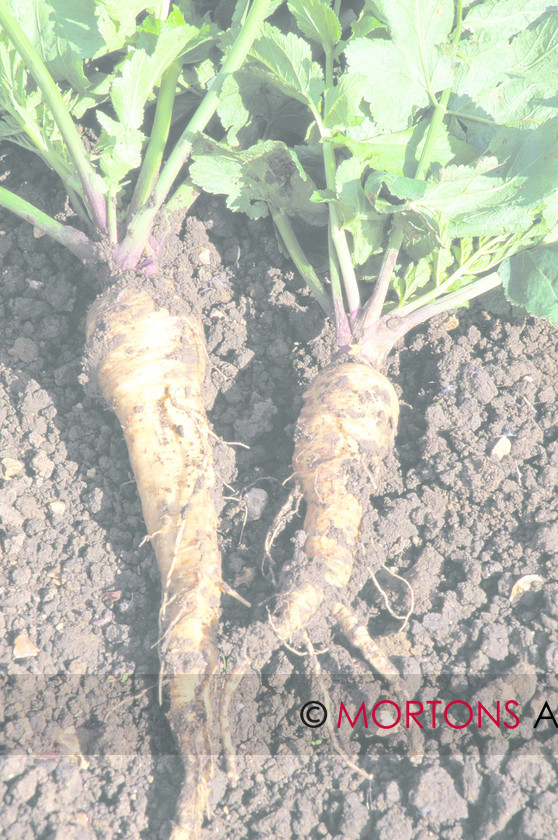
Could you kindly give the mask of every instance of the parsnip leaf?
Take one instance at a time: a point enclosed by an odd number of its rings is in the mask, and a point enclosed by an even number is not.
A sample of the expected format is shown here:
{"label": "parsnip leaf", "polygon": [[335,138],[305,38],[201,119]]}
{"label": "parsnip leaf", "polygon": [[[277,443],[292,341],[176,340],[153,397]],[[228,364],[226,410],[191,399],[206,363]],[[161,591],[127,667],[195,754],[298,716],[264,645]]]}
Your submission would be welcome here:
{"label": "parsnip leaf", "polygon": [[256,142],[262,134],[273,137],[275,127],[284,132],[284,126],[288,124],[291,130],[298,131],[300,137],[304,136],[308,121],[307,112],[301,103],[287,96],[275,86],[257,74],[246,71],[241,71],[227,77],[223,86],[222,95],[217,112],[223,126],[227,131],[227,142],[231,147],[248,146]]}
{"label": "parsnip leaf", "polygon": [[136,29],[136,20],[141,13],[153,7],[153,2],[145,2],[145,0],[94,0],[95,9],[98,20],[98,27],[105,41],[106,47],[105,52],[111,52],[122,47],[127,39],[132,37]]}
{"label": "parsnip leaf", "polygon": [[274,26],[264,23],[262,27],[262,35],[254,42],[251,52],[252,61],[250,65],[254,72],[258,72],[285,93],[309,105],[319,111],[321,95],[324,88],[323,73],[320,65],[313,61],[310,47],[308,43],[292,33],[284,34]]}
{"label": "parsnip leaf", "polygon": [[544,241],[547,243],[551,243],[558,240],[558,190],[557,190],[545,199],[544,206],[542,210],[542,220],[547,229]]}
{"label": "parsnip leaf", "polygon": [[42,58],[55,80],[68,80],[76,90],[85,90],[87,83],[82,67],[82,56],[91,57],[104,47],[104,41],[96,25],[93,0],[77,5],[66,0],[53,0],[38,3],[34,0],[8,0],[8,8],[22,27],[25,33]]}
{"label": "parsnip leaf", "polygon": [[507,146],[505,132],[491,150],[498,154],[485,156],[472,165],[450,165],[442,168],[425,181],[379,171],[373,173],[366,179],[365,194],[378,213],[412,212],[433,214],[445,221],[452,236],[494,236],[508,232],[519,233],[530,227],[540,210],[544,198],[556,192],[558,185],[558,119],[553,119],[534,131],[520,133],[521,143]]}
{"label": "parsnip leaf", "polygon": [[152,95],[166,69],[185,51],[206,40],[207,32],[185,22],[181,12],[176,7],[166,20],[161,21],[149,15],[138,29],[134,45],[130,47],[124,59],[117,67],[113,76],[110,92],[110,98],[117,120],[98,111],[98,118],[103,130],[98,145],[100,152],[99,165],[113,186],[117,185],[130,170],[140,165],[142,149],[146,138],[141,130],[147,101]]}
{"label": "parsnip leaf", "polygon": [[311,40],[318,43],[333,46],[340,40],[342,31],[338,17],[326,0],[289,0],[288,6],[296,21],[298,27],[303,34]]}
{"label": "parsnip leaf", "polygon": [[136,168],[140,165],[143,146],[146,139],[144,134],[138,129],[113,118],[99,110],[97,117],[102,129],[97,147],[100,152],[99,163],[104,174],[112,186],[116,187],[132,169]]}
{"label": "parsnip leaf", "polygon": [[351,27],[352,37],[365,37],[375,30],[383,28],[385,27],[369,9],[370,3],[367,2],[361,12],[359,18],[351,23]]}
{"label": "parsnip leaf", "polygon": [[345,72],[339,79],[336,85],[327,89],[324,98],[324,105],[323,122],[324,126],[332,131],[359,124],[364,119],[364,115],[360,108],[360,104],[368,81],[362,74]]}
{"label": "parsnip leaf", "polygon": [[398,131],[408,127],[416,110],[428,106],[434,94],[450,85],[453,78],[452,62],[444,47],[453,24],[454,4],[448,0],[425,0],[419,4],[414,0],[379,0],[372,5],[379,18],[387,23],[391,40],[382,40],[376,37],[356,38],[351,40],[344,51],[350,71],[363,73],[369,81],[363,97],[369,102],[373,118],[382,131]]}
{"label": "parsnip leaf", "polygon": [[185,23],[182,13],[176,8],[163,23],[150,16],[142,23],[133,47],[129,50],[125,59],[117,68],[118,72],[112,84],[110,97],[116,113],[120,120],[138,128],[142,123],[145,103],[152,94],[165,70],[188,48],[198,43],[199,31],[197,27]]}
{"label": "parsnip leaf", "polygon": [[[365,168],[370,168],[399,175],[411,177],[416,173],[419,160],[425,144],[429,124],[428,120],[421,120],[417,125],[404,131],[387,134],[377,134],[377,129],[368,121],[368,132],[370,136],[366,138],[366,131],[360,132],[349,129],[334,136],[335,145],[350,149],[353,154],[362,161],[363,173]],[[450,134],[443,125],[437,136],[431,152],[431,169],[438,169],[449,164],[462,164],[471,163],[477,156],[475,149],[467,143]],[[366,128],[364,120],[362,127]]]}
{"label": "parsnip leaf", "polygon": [[68,81],[76,91],[84,92],[90,87],[83,69],[83,62],[122,48],[127,38],[134,34],[136,16],[150,5],[143,0],[83,0],[77,2],[72,0],[6,0],[6,4],[45,63],[55,81]]}
{"label": "parsnip leaf", "polygon": [[558,188],[558,117],[554,117],[535,130],[524,134],[524,140],[518,147],[511,160],[506,179],[520,184],[520,195],[517,200],[523,205],[535,205],[552,193]]}
{"label": "parsnip leaf", "polygon": [[381,191],[384,186],[388,189],[392,196],[398,199],[409,201],[419,200],[423,198],[427,191],[427,182],[387,172],[378,171],[371,174],[367,179],[365,186],[365,192],[371,204],[375,205]]}
{"label": "parsnip leaf", "polygon": [[351,233],[352,243],[352,255],[355,265],[362,265],[372,254],[380,249],[382,243],[385,225],[385,219],[374,212],[367,201],[362,184],[362,162],[354,157],[345,160],[338,166],[336,176],[336,199],[338,208],[341,214],[343,228]]}
{"label": "parsnip leaf", "polygon": [[501,125],[519,128],[533,128],[555,115],[555,79],[558,72],[558,14],[552,11],[509,41],[503,39],[495,43],[489,40],[478,42],[474,39],[465,42],[463,49],[467,61],[457,67],[455,90],[450,99],[450,107],[464,120],[471,119],[467,126],[468,137],[482,153]]}
{"label": "parsnip leaf", "polygon": [[464,27],[473,35],[476,42],[483,41],[492,43],[506,39],[524,31],[552,5],[545,0],[486,0],[482,3],[477,4],[470,9],[465,17]]}
{"label": "parsnip leaf", "polygon": [[401,290],[401,300],[403,301],[411,297],[413,293],[427,285],[431,279],[432,275],[432,267],[428,260],[424,259],[418,259],[418,262],[410,264],[405,272],[403,280],[403,286]]}
{"label": "parsnip leaf", "polygon": [[550,245],[549,246],[529,249],[515,255],[503,263],[499,270],[501,275],[506,296],[511,303],[522,306],[532,315],[546,318],[558,327],[558,245]]}
{"label": "parsnip leaf", "polygon": [[261,141],[245,151],[234,151],[221,144],[206,139],[200,143],[200,151],[194,154],[190,172],[193,182],[208,192],[227,195],[227,205],[233,210],[245,212],[252,220],[268,216],[268,205],[288,215],[302,215],[307,222],[318,224],[324,222],[325,208],[310,201],[316,187],[303,169],[294,152],[280,141]]}
{"label": "parsnip leaf", "polygon": [[[46,105],[39,90],[35,89],[29,92],[29,74],[21,57],[4,33],[0,31],[0,137],[6,137],[21,146],[41,155],[50,167],[56,171],[65,181],[73,172],[73,167],[69,153],[50,110]],[[64,95],[67,106],[71,110],[76,97],[69,92]]]}
{"label": "parsnip leaf", "polygon": [[393,224],[403,233],[403,247],[407,254],[414,260],[419,260],[433,255],[442,245],[441,238],[442,232],[446,230],[439,215],[423,210],[419,212],[412,210],[404,210],[396,215]]}

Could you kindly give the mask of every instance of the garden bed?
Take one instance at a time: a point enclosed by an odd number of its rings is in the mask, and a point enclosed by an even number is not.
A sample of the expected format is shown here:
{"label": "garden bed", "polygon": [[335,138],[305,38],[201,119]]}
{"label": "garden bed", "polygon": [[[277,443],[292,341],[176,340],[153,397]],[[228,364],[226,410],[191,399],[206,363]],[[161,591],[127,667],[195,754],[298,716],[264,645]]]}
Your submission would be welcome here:
{"label": "garden bed", "polygon": [[[2,273],[0,288],[0,544],[2,593],[0,675],[20,675],[22,691],[46,674],[92,675],[83,709],[60,702],[56,714],[60,728],[75,727],[84,755],[56,755],[57,747],[0,758],[1,833],[16,838],[167,838],[183,774],[164,715],[157,702],[159,581],[118,421],[102,403],[87,395],[79,383],[85,313],[94,296],[93,283],[77,260],[4,210],[0,213]],[[371,634],[400,670],[462,670],[470,674],[555,672],[558,664],[558,528],[555,498],[558,481],[558,352],[554,326],[517,314],[495,297],[416,329],[389,359],[389,372],[403,400],[395,453],[387,465],[384,491],[374,498],[363,523],[357,578],[363,581],[368,563],[403,612],[407,590],[379,568],[383,562],[413,584],[415,609],[403,633],[371,582],[363,587]],[[166,240],[167,269],[191,276],[202,306],[211,362],[207,376],[208,412],[216,435],[231,445],[217,445],[217,470],[225,485],[220,529],[225,581],[253,606],[249,608],[225,593],[219,650],[226,666],[244,626],[264,617],[275,590],[264,555],[265,535],[292,488],[292,435],[305,387],[331,355],[333,331],[279,249],[270,223],[231,216],[218,198],[197,203],[196,214]],[[301,746],[297,698],[269,732],[269,755],[250,754],[250,740],[239,760],[240,782],[232,789],[219,758],[205,831],[208,838],[284,837],[403,838],[554,838],[558,819],[557,764],[536,742],[493,756],[466,750],[446,756],[427,755],[417,767],[406,757],[361,757],[360,762],[375,780],[364,780],[319,744]],[[56,181],[31,154],[11,149],[4,154],[5,185],[48,212],[66,217],[65,199]],[[364,678],[368,667],[327,626],[317,623],[313,643],[331,646],[323,667]],[[6,706],[4,726],[11,739],[44,736],[39,712],[18,720]],[[134,686],[116,712],[117,727],[100,727],[86,744],[88,716],[96,721],[126,683]],[[276,541],[272,553],[276,575],[291,553],[303,520],[295,517]],[[245,521],[244,493],[255,486],[266,491],[270,499],[260,519]],[[285,648],[271,660],[270,671],[280,679],[305,666]],[[523,595],[510,600],[514,583],[527,574],[540,576]],[[35,656],[14,657],[15,639],[27,637]],[[510,442],[510,454],[491,454],[503,437]]]}

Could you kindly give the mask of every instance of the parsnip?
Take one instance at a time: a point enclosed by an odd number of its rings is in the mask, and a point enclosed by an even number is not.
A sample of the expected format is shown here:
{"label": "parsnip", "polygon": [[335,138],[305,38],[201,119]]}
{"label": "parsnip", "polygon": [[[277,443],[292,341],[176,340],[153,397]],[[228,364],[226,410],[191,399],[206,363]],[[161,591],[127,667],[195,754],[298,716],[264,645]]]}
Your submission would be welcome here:
{"label": "parsnip", "polygon": [[[375,671],[393,680],[396,669],[370,636],[346,601],[347,589],[351,577],[362,519],[369,494],[381,488],[381,463],[393,447],[399,415],[399,401],[394,388],[387,378],[363,358],[353,355],[346,361],[334,363],[319,373],[304,393],[304,404],[296,426],[293,469],[306,504],[304,559],[300,563],[298,558],[284,569],[279,587],[278,604],[269,622],[250,627],[236,651],[221,713],[225,718],[231,697],[244,673],[260,671],[278,644],[292,641],[306,649],[315,672],[320,675],[308,627],[326,600],[330,614],[351,644],[357,648]],[[231,779],[235,773],[234,750],[231,738],[225,745]],[[332,744],[342,755],[351,769],[356,769],[354,764],[332,737]],[[321,678],[317,681],[324,689],[324,703],[331,702]],[[368,474],[368,486],[363,492],[362,475]],[[419,754],[422,745],[412,742],[412,749]]]}
{"label": "parsnip", "polygon": [[350,581],[363,511],[361,500],[351,488],[351,474],[362,472],[362,463],[367,465],[372,491],[380,464],[392,448],[396,432],[399,410],[398,398],[389,380],[374,368],[364,362],[343,362],[327,368],[316,377],[304,394],[304,404],[296,427],[293,466],[307,506],[304,524],[306,535],[305,553],[309,562],[298,573],[281,600],[274,626],[279,635],[286,639],[305,627],[320,606],[326,591],[324,584],[342,590]]}
{"label": "parsnip", "polygon": [[87,374],[117,415],[123,429],[149,535],[160,569],[163,600],[161,609],[159,646],[162,674],[170,676],[170,722],[180,749],[184,756],[188,779],[178,809],[178,820],[173,835],[174,840],[198,835],[206,804],[212,773],[209,682],[217,663],[215,636],[219,615],[221,572],[221,561],[217,540],[216,484],[209,428],[202,397],[206,352],[200,320],[188,313],[179,297],[171,298],[171,306],[162,306],[143,279],[143,288],[116,287],[100,297],[90,310],[87,321]]}
{"label": "parsnip", "polygon": [[[227,81],[241,68],[267,17],[276,9],[271,0],[253,0],[248,4],[240,2],[226,31],[221,30],[216,19],[201,19],[191,3],[180,9],[165,2],[131,10],[122,28],[119,11],[107,12],[112,36],[95,44],[95,58],[104,61],[105,97],[110,94],[111,118],[99,119],[102,130],[96,147],[84,142],[73,118],[103,101],[90,96],[88,74],[96,72],[93,54],[78,48],[68,76],[58,67],[55,81],[51,63],[38,48],[35,27],[28,28],[27,9],[0,2],[0,28],[3,56],[0,66],[0,120],[10,138],[37,153],[62,179],[79,222],[78,227],[63,224],[5,187],[0,187],[0,205],[71,250],[102,283],[109,273],[121,275],[93,306],[87,320],[86,379],[106,398],[122,425],[148,531],[160,569],[163,594],[159,645],[162,673],[170,677],[170,720],[187,767],[173,840],[198,836],[206,805],[212,765],[210,681],[216,667],[215,633],[219,615],[221,564],[217,543],[216,480],[202,393],[206,353],[201,323],[185,306],[173,283],[150,279],[160,268],[159,255],[165,231],[179,224],[198,194],[184,169],[198,139],[217,112]],[[216,71],[179,137],[169,137],[181,68],[202,61],[210,48]],[[69,32],[48,7],[64,51]],[[156,101],[151,117],[144,121],[147,103]],[[219,62],[218,43],[227,44]]]}

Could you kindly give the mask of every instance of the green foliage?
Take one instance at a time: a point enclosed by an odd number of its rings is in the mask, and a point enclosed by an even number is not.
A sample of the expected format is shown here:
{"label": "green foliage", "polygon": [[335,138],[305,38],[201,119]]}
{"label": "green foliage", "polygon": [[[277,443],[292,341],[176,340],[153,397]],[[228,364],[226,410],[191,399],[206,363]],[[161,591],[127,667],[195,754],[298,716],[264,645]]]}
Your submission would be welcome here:
{"label": "green foliage", "polygon": [[240,71],[228,77],[224,83],[222,97],[217,110],[220,121],[227,132],[226,140],[232,149],[241,145],[245,147],[257,142],[261,136],[268,136],[290,107],[291,118],[300,106],[256,74],[245,71]]}
{"label": "green foliage", "polygon": [[505,293],[509,301],[526,309],[534,316],[543,317],[551,321],[554,325],[558,326],[558,246],[554,245],[526,250],[515,255],[503,263],[500,269]]}
{"label": "green foliage", "polygon": [[98,143],[100,167],[112,187],[117,187],[129,172],[141,164],[143,150],[147,139],[142,130],[146,104],[159,84],[165,71],[177,60],[183,60],[201,44],[206,44],[210,37],[210,28],[206,24],[199,27],[187,23],[177,6],[163,22],[150,14],[136,29],[133,46],[129,47],[123,60],[116,65],[110,80],[110,101],[117,119],[100,110],[96,114],[103,130]]}
{"label": "green foliage", "polygon": [[289,0],[288,6],[295,18],[299,30],[309,39],[319,44],[326,44],[333,47],[339,42],[342,32],[340,21],[328,2],[324,0]]}
{"label": "green foliage", "polygon": [[402,0],[382,0],[373,4],[379,18],[387,23],[390,39],[376,38],[376,29],[371,32],[371,37],[351,39],[344,52],[351,71],[364,73],[368,81],[364,99],[369,103],[372,117],[381,131],[395,131],[407,128],[417,110],[432,103],[434,95],[450,85],[453,79],[452,60],[445,47],[454,20],[454,4],[449,0],[423,0],[419,3]]}
{"label": "green foliage", "polygon": [[325,128],[331,131],[342,131],[347,128],[358,125],[363,122],[363,115],[360,106],[367,83],[367,78],[363,74],[345,72],[338,79],[336,85],[325,90],[322,121]]}
{"label": "green foliage", "polygon": [[507,41],[514,36],[522,33],[552,6],[545,0],[484,0],[484,2],[473,5],[465,17],[465,29],[472,34],[476,42],[494,43]]}
{"label": "green foliage", "polygon": [[352,239],[352,254],[355,265],[363,265],[371,255],[380,250],[383,237],[384,220],[373,211],[367,199],[361,182],[362,164],[358,158],[351,157],[342,161],[337,168],[336,177],[336,190],[332,200],[337,201],[341,214],[342,228],[350,232]]}
{"label": "green foliage", "polygon": [[288,215],[305,214],[306,221],[317,223],[324,222],[324,209],[310,201],[316,187],[304,171],[295,153],[281,141],[259,141],[247,151],[236,151],[228,148],[224,145],[208,141],[200,144],[200,151],[194,154],[189,176],[197,183],[202,183],[208,192],[224,192],[227,196],[227,204],[232,210],[245,212],[252,220],[268,216],[268,204],[278,211]]}
{"label": "green foliage", "polygon": [[285,34],[275,27],[264,23],[261,37],[256,40],[251,51],[252,61],[252,69],[288,96],[291,96],[308,105],[313,111],[319,109],[324,85],[323,72],[319,64],[312,60],[312,52],[309,44],[293,33]]}
{"label": "green foliage", "polygon": [[129,38],[133,37],[136,27],[136,17],[151,5],[143,0],[62,0],[6,0],[6,4],[39,54],[55,81],[69,83],[75,91],[83,95],[87,92],[92,92],[92,81],[85,72],[84,63],[123,48]]}
{"label": "green foliage", "polygon": [[[93,108],[101,134],[93,155],[104,193],[121,200],[132,173],[146,157],[149,106],[165,101],[169,119],[159,112],[157,125],[170,124],[218,89],[217,121],[211,124],[211,136],[193,133],[192,181],[209,192],[226,194],[228,206],[253,218],[280,214],[288,236],[290,216],[324,227],[337,249],[332,273],[341,275],[348,295],[358,302],[357,266],[365,279],[379,267],[382,252],[394,238],[401,245],[387,308],[416,308],[442,294],[464,288],[501,264],[506,294],[536,314],[554,318],[553,273],[558,225],[558,9],[542,0],[363,0],[357,17],[347,18],[343,4],[322,0],[273,0],[262,17],[279,12],[261,26],[245,63],[229,76],[217,75],[224,55],[229,55],[252,7],[248,0],[221,3],[220,9],[231,25],[224,31],[196,12],[193,0],[178,0],[162,20],[160,3],[135,0],[7,0],[3,5],[16,19],[60,90],[66,110],[78,118]],[[45,100],[44,91],[7,31],[0,31],[0,135],[39,153],[86,206],[82,188],[91,174],[75,176],[77,155]],[[158,173],[167,133],[150,147],[151,172],[143,172],[146,200]],[[177,78],[180,95],[174,103]]]}
{"label": "green foliage", "polygon": [[479,13],[487,3],[474,8],[475,17],[474,34],[462,44],[463,61],[458,65],[454,90],[450,99],[450,108],[471,121],[468,125],[469,140],[481,151],[486,143],[490,141],[500,126],[506,126],[513,138],[512,129],[534,128],[556,115],[556,74],[558,70],[558,15],[555,10],[538,16],[534,10],[528,17],[534,21],[528,26],[518,29],[511,38],[503,34],[510,29],[498,11],[498,6],[516,6],[518,16],[509,18],[518,26],[527,14],[521,7],[529,6],[542,10],[546,3],[489,3],[493,10],[494,26],[487,14],[477,23]]}
{"label": "green foliage", "polygon": [[[330,207],[347,237],[353,266],[364,265],[385,247],[388,231],[398,231],[403,245],[392,287],[401,306],[467,286],[507,258],[513,267],[516,255],[529,247],[529,261],[538,253],[536,243],[558,239],[558,13],[553,5],[539,0],[482,0],[466,4],[461,21],[458,3],[451,0],[366,0],[359,17],[343,30],[328,0],[289,0],[292,29],[267,25],[253,47],[248,65],[237,78],[236,108],[223,104],[220,113],[229,132],[226,139],[253,138],[263,98],[271,109],[291,97],[307,109],[306,149],[315,166],[316,150],[324,149],[323,161],[312,174],[318,186],[312,200]],[[226,178],[209,178],[210,163],[201,168],[203,155],[195,160],[194,178],[205,190],[226,192]],[[261,212],[261,183],[244,181],[241,203]],[[313,206],[307,192],[307,206],[281,203],[281,211],[306,217]],[[538,315],[541,307],[527,291],[520,301]],[[541,273],[532,270],[526,284],[542,284]],[[336,151],[333,159],[324,152],[328,143]],[[234,195],[228,205],[237,206],[240,200]],[[276,199],[268,195],[264,201],[273,206]],[[243,87],[242,108],[237,98]],[[306,157],[297,146],[298,160]]]}
{"label": "green foliage", "polygon": [[[29,92],[29,74],[24,62],[4,33],[0,31],[0,137],[6,137],[24,147],[41,153],[52,168],[56,169],[63,177],[68,176],[71,170],[71,159],[54,119],[39,90],[35,89]],[[67,93],[64,100],[70,109],[73,103],[72,93]]]}
{"label": "green foliage", "polygon": [[[216,26],[196,16],[187,0],[173,6],[165,20],[158,16],[159,3],[147,3],[140,0],[82,0],[78,3],[67,0],[8,0],[7,6],[61,91],[66,106],[73,116],[79,118],[89,109],[94,108],[101,131],[95,154],[107,189],[117,194],[130,171],[140,166],[147,141],[144,129],[146,107],[154,99],[164,74],[174,62],[184,69],[191,63],[202,64],[219,34]],[[36,152],[69,183],[73,178],[71,158],[51,110],[7,33],[0,29],[0,135]],[[183,12],[189,13],[191,19],[186,22]]]}

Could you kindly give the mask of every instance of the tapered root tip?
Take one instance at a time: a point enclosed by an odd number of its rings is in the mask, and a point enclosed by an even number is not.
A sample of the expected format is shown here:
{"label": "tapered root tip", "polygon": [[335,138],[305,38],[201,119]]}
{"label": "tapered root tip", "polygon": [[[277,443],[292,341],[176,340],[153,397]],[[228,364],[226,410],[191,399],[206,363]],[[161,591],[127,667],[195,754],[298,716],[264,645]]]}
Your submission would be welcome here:
{"label": "tapered root tip", "polygon": [[213,761],[211,756],[184,756],[185,779],[177,805],[175,820],[169,840],[201,840],[202,832],[202,823],[207,812],[211,781],[213,777]]}

